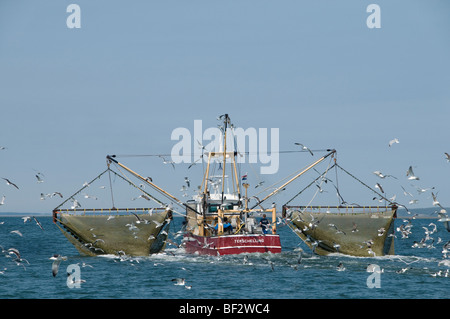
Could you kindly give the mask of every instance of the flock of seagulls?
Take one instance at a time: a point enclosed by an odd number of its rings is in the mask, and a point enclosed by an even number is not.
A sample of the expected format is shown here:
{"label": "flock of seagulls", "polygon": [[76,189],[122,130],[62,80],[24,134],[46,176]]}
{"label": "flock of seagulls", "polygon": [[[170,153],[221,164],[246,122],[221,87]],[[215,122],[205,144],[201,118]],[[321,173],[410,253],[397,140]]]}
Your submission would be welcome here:
{"label": "flock of seagulls", "polygon": [[[437,245],[442,243],[442,238],[433,239],[432,235],[436,233],[437,227],[435,223],[430,223],[427,227],[423,227],[424,231],[424,237],[419,241],[415,241],[411,247],[421,249],[434,249]],[[6,249],[0,246],[2,254],[17,265],[26,269],[26,265],[31,264],[21,254],[18,249],[13,247]],[[64,261],[67,261],[67,257],[56,254],[49,258],[52,262],[51,266],[52,276],[56,277],[59,271],[60,264]],[[412,225],[411,220],[404,220],[404,224],[400,225],[396,230],[400,234],[402,239],[409,238],[412,232]],[[431,192],[433,201],[432,204],[441,208],[440,215],[441,219],[447,216],[445,210],[437,198],[437,193]],[[442,246],[443,263],[445,264],[450,254],[450,240]],[[175,286],[182,286],[187,289],[191,289],[192,285],[187,285],[185,278],[175,278],[171,280]],[[406,172],[406,176],[409,181],[419,181],[420,179],[414,172],[411,165]],[[37,226],[44,230],[41,223],[37,220],[35,216],[24,216],[22,222],[27,223],[34,220]],[[57,192],[46,194],[41,193],[41,200],[58,196],[63,199],[63,194]],[[397,179],[397,177],[389,174],[385,174],[380,171],[372,172],[381,179],[392,178]],[[299,265],[303,263],[303,252],[301,249],[293,269],[297,270]],[[314,157],[312,150],[300,142],[294,144],[300,146],[302,151],[306,151]],[[6,184],[18,190],[20,189],[17,185],[8,178],[2,177]],[[184,192],[191,186],[189,178],[185,177],[184,184],[180,190]],[[37,183],[44,183],[43,174],[39,173],[34,175]],[[443,276],[447,277],[450,274],[448,270],[436,272],[433,276]],[[346,231],[339,229],[334,223],[327,226],[334,228],[338,234],[346,234]],[[320,221],[312,219],[308,226],[312,229],[318,226]],[[174,162],[160,156],[164,164],[169,164],[175,169]],[[143,223],[148,223],[148,221],[136,215],[136,224]],[[346,268],[341,261],[336,268],[337,271],[345,271]],[[312,242],[313,253],[319,242],[311,238],[307,238]],[[418,193],[424,193],[435,188],[417,188]],[[389,147],[399,143],[399,140],[396,138],[388,142]],[[379,182],[374,185],[384,195],[385,191]],[[22,233],[19,229],[9,232],[23,238]],[[136,231],[136,227],[134,223],[127,225],[130,231]],[[404,196],[414,196],[402,186]],[[74,198],[72,208],[82,207]],[[269,260],[268,263],[272,271],[275,271],[274,262]],[[370,263],[367,268],[367,272],[373,272],[375,268]],[[406,273],[410,268],[406,267],[397,271],[397,273]],[[118,252],[118,257],[125,261],[126,254]],[[6,201],[5,194],[0,201],[0,206],[5,205]],[[357,224],[353,224],[352,232],[358,232]],[[339,252],[340,245],[335,243],[332,246]],[[445,159],[450,163],[450,154],[445,153]],[[244,264],[249,264],[247,254],[244,257]],[[87,194],[84,194],[85,198],[97,199]],[[156,227],[161,227],[163,223],[155,222]],[[385,229],[379,229],[379,235],[384,233]],[[0,273],[0,275],[5,273],[6,267]],[[0,147],[0,151],[7,148]],[[370,247],[370,241],[366,243]],[[83,263],[83,267],[89,266]],[[408,203],[412,204],[414,199]],[[97,239],[99,242],[103,239]]]}
{"label": "flock of seagulls", "polygon": [[[56,192],[45,194],[41,192],[40,195],[40,200],[44,200],[48,198],[52,198],[56,196],[58,196],[63,199],[63,195],[60,192]],[[1,178],[5,181],[6,185],[10,186],[18,190],[20,190],[19,186],[8,178],[3,177]],[[36,180],[38,184],[44,183],[44,176],[41,172],[37,172],[35,175]],[[2,194],[2,198],[0,202],[0,206],[2,206],[6,204],[6,196]],[[7,148],[2,148],[5,149]]]}

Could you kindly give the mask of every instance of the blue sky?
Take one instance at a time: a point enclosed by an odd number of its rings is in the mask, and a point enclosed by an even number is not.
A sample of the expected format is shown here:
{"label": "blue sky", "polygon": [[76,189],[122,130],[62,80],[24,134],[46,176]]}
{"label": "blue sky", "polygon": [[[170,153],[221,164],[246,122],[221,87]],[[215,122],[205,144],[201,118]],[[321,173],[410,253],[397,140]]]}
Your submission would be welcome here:
{"label": "blue sky", "polygon": [[[450,117],[450,24],[447,14],[450,8],[448,1],[207,1],[35,1],[5,0],[0,3],[0,145],[8,148],[0,152],[0,177],[8,178],[20,186],[18,191],[0,181],[0,195],[6,195],[6,204],[0,207],[0,212],[49,212],[61,202],[55,198],[40,201],[40,193],[59,191],[68,197],[105,168],[106,154],[169,154],[175,142],[170,139],[172,131],[179,127],[193,129],[194,120],[202,119],[204,127],[216,127],[218,114],[228,113],[237,127],[280,128],[280,150],[296,150],[295,142],[301,142],[313,149],[336,148],[339,164],[371,186],[380,181],[389,196],[397,194],[397,200],[404,203],[410,199],[403,195],[400,185],[409,190],[419,201],[414,207],[430,207],[432,202],[429,192],[418,195],[415,187],[434,187],[442,204],[448,206],[450,164],[444,159],[444,152],[450,152],[448,125]],[[152,176],[158,185],[179,196],[179,189],[187,175],[197,184],[201,182],[201,167],[187,171],[187,165],[180,165],[174,170],[156,157],[127,157],[119,160],[143,175]],[[249,182],[255,184],[258,178],[274,182],[318,159],[306,153],[280,155],[280,170],[276,175],[255,177],[249,173]],[[340,177],[339,184],[349,202],[372,204],[372,194],[358,184]],[[81,7],[81,29],[68,29],[66,7],[73,2]],[[366,7],[373,2],[381,7],[381,29],[368,29]],[[280,206],[315,176],[311,174],[275,199]],[[396,176],[398,180],[380,180],[373,173],[376,169]],[[406,171],[411,164],[421,181],[407,181]],[[316,200],[316,204],[336,204],[336,197],[329,188],[331,200]],[[34,176],[38,170],[44,174],[46,182],[38,184]],[[401,142],[389,148],[388,141],[397,137]]]}

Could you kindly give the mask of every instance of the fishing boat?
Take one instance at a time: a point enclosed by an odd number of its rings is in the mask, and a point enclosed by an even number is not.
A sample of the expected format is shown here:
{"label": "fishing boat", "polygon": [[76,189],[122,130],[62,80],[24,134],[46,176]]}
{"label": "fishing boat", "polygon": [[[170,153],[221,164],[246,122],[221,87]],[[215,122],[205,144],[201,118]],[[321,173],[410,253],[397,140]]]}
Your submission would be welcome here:
{"label": "fishing boat", "polygon": [[[203,255],[225,255],[247,253],[281,253],[280,237],[276,230],[276,206],[266,210],[262,207],[255,209],[248,209],[248,190],[249,184],[245,182],[241,184],[236,161],[237,151],[226,151],[227,127],[230,123],[230,117],[225,113],[223,129],[223,150],[216,152],[207,152],[207,165],[200,191],[192,200],[187,201],[183,241],[186,252]],[[213,163],[219,163],[221,174],[217,175],[210,174]],[[245,198],[242,193],[241,187],[245,187]],[[263,217],[265,222],[260,223]]]}
{"label": "fishing boat", "polygon": [[[227,151],[227,127],[231,124],[228,114],[223,114],[224,123],[222,128],[223,136],[222,150],[215,152],[207,152],[207,165],[199,193],[186,203],[187,207],[186,212],[183,240],[186,252],[203,255],[223,255],[249,253],[281,253],[281,239],[277,232],[277,224],[276,205],[272,204],[272,208],[266,209],[262,205],[266,200],[282,190],[290,183],[334,152],[333,151],[321,158],[304,170],[260,200],[254,196],[250,197],[258,202],[249,208],[249,185],[244,177],[242,181],[239,177],[236,158],[239,152],[235,151]],[[213,163],[220,165],[219,175],[210,174]],[[242,186],[245,190],[245,194],[242,194]]]}
{"label": "fishing boat", "polygon": [[[93,256],[105,254],[136,256],[145,256],[163,251],[165,247],[172,217],[172,211],[171,206],[166,204],[140,187],[124,176],[111,169],[111,163],[115,164],[133,175],[143,182],[158,190],[170,198],[169,194],[154,184],[147,178],[141,176],[116,160],[111,156],[107,156],[108,168],[89,183],[85,183],[83,187],[53,210],[53,221],[65,236],[77,249],[81,254]],[[123,180],[141,193],[143,198],[155,201],[160,207],[130,208],[117,208],[113,207],[107,208],[82,208],[77,199],[85,189],[106,174],[110,175],[109,181],[111,181],[111,174]],[[64,207],[70,204],[70,208]]]}

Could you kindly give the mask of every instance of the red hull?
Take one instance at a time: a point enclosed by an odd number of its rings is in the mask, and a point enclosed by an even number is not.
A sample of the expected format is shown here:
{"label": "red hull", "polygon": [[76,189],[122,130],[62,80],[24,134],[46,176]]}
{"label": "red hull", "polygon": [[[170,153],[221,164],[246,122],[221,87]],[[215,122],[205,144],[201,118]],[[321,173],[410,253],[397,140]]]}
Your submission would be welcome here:
{"label": "red hull", "polygon": [[259,234],[241,235],[230,235],[207,237],[194,235],[189,233],[184,235],[186,253],[196,253],[202,255],[225,255],[247,253],[264,253],[268,252],[275,253],[281,253],[281,244],[279,235],[275,235],[269,234],[265,235]]}

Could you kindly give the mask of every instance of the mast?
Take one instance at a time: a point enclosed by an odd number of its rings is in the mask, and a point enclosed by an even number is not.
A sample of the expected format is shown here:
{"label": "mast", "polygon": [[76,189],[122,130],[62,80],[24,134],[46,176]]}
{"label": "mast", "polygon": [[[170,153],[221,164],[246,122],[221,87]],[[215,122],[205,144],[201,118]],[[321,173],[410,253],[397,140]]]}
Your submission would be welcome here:
{"label": "mast", "polygon": [[225,180],[226,160],[226,144],[227,134],[226,136],[227,128],[227,124],[229,119],[228,114],[225,114],[224,125],[224,141],[223,160],[222,181],[222,191],[221,202],[223,205],[224,198],[224,194]]}

